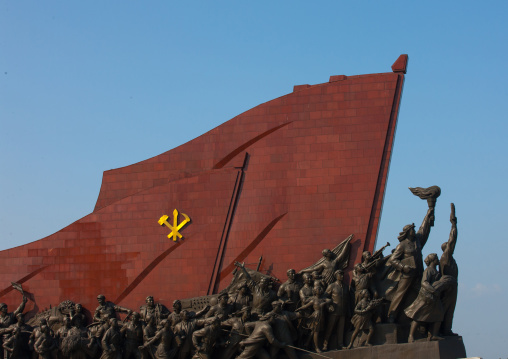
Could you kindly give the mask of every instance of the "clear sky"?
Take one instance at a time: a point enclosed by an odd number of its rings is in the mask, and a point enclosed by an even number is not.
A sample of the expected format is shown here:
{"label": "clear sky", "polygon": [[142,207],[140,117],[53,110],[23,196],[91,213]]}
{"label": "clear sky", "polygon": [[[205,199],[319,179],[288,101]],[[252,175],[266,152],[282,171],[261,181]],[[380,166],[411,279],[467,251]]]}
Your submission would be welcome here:
{"label": "clear sky", "polygon": [[418,226],[426,210],[426,204],[412,195],[406,187],[440,185],[443,191],[436,208],[436,224],[423,254],[441,253],[439,246],[449,237],[449,202],[456,203],[459,233],[456,255],[460,270],[459,291],[454,330],[463,335],[468,355],[489,358],[508,357],[506,341],[508,279],[506,221],[507,188],[507,87],[508,1],[422,1],[187,1],[0,1],[0,250],[44,238],[92,211],[98,195],[103,171],[135,163],[174,148],[261,103],[291,92],[294,85],[327,82],[330,75],[351,75],[386,72],[401,53],[410,55],[378,241],[379,247],[389,241],[394,245],[400,228],[414,221]]}

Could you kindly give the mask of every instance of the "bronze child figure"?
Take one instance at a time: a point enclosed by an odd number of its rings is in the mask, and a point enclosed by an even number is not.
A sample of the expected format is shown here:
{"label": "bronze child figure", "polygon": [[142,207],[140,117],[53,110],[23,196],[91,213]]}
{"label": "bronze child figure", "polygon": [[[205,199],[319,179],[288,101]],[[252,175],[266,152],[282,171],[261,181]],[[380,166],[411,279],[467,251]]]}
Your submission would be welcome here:
{"label": "bronze child figure", "polygon": [[368,333],[366,341],[366,345],[371,346],[371,340],[374,333],[374,326],[372,320],[374,310],[377,306],[381,304],[382,299],[377,299],[371,300],[369,292],[366,288],[360,291],[358,297],[359,301],[355,307],[354,314],[351,321],[355,329],[352,335],[351,341],[347,348],[347,349],[351,349],[353,345],[354,341],[360,332],[364,330],[368,330]]}

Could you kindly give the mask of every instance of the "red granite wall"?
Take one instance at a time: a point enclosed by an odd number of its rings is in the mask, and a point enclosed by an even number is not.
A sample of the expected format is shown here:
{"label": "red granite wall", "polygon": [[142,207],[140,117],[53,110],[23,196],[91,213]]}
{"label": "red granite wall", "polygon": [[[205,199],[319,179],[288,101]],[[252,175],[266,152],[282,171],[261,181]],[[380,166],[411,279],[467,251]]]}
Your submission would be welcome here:
{"label": "red granite wall", "polygon": [[[15,306],[21,297],[10,288],[10,281],[21,282],[31,296],[27,307],[32,313],[66,299],[81,302],[92,311],[96,305],[95,296],[101,292],[110,300],[134,309],[140,306],[148,293],[169,306],[173,299],[204,295],[225,288],[231,279],[232,263],[236,260],[254,264],[263,255],[261,270],[284,280],[287,268],[301,269],[318,260],[323,248],[332,248],[351,234],[355,235],[350,266],[358,260],[361,251],[374,248],[394,136],[407,58],[403,54],[394,65],[392,73],[351,76],[332,76],[326,84],[294,86],[294,92],[253,108],[188,143],[145,161],[104,173],[100,194],[93,212],[53,235],[32,243],[0,252],[0,300]],[[180,231],[186,238],[176,243],[166,237],[170,230],[156,223],[163,214],[171,216],[174,208],[189,215],[192,221]]]}

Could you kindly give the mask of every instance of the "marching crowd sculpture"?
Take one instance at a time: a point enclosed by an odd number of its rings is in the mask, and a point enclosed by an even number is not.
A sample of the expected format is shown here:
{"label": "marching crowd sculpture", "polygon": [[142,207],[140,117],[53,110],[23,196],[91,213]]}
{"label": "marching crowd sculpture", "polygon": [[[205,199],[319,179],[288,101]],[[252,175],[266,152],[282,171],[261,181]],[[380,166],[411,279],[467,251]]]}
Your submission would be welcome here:
{"label": "marching crowd sculpture", "polygon": [[[457,220],[452,202],[450,215],[451,229],[448,241],[443,244],[441,257],[434,253],[428,254],[423,262],[423,250],[433,226],[436,200],[441,192],[438,186],[426,188],[409,188],[413,193],[428,202],[428,210],[417,232],[413,223],[404,226],[398,237],[399,243],[390,255],[384,256],[383,251],[390,243],[373,253],[363,252],[361,262],[354,265],[350,285],[345,277],[350,251],[351,236],[332,250],[322,250],[323,257],[315,264],[298,272],[294,269],[287,270],[287,281],[279,285],[275,279],[235,262],[237,269],[232,283],[200,310],[193,308],[183,308],[181,300],[174,300],[172,311],[149,295],[138,312],[107,301],[104,295],[97,295],[98,305],[93,315],[87,315],[81,304],[65,301],[49,311],[43,312],[26,322],[23,313],[27,299],[23,293],[22,302],[14,312],[9,312],[6,304],[0,303],[0,332],[3,358],[79,359],[94,358],[109,359],[129,358],[186,359],[275,358],[282,352],[290,359],[298,358],[298,352],[310,352],[320,356],[327,356],[322,352],[372,345],[375,330],[383,324],[408,328],[407,343],[422,340],[441,340],[446,336],[457,336],[451,330],[457,294],[458,267],[453,255],[457,239]],[[120,321],[117,313],[125,313],[125,319]]]}

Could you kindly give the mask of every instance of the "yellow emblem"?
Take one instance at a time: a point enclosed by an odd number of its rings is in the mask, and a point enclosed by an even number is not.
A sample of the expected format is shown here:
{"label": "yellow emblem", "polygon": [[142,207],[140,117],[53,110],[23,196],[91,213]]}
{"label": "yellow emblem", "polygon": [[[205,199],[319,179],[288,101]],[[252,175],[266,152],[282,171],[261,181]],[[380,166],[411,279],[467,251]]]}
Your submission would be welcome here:
{"label": "yellow emblem", "polygon": [[166,225],[170,230],[171,228],[171,233],[166,237],[171,238],[173,238],[173,241],[177,242],[177,237],[181,239],[182,239],[183,236],[179,233],[179,230],[186,224],[190,221],[190,219],[186,214],[182,213],[181,213],[185,218],[179,225],[178,222],[178,215],[179,213],[176,208],[173,212],[173,225],[172,225],[166,221],[170,217],[166,215],[163,215],[158,221],[158,222],[161,226]]}

